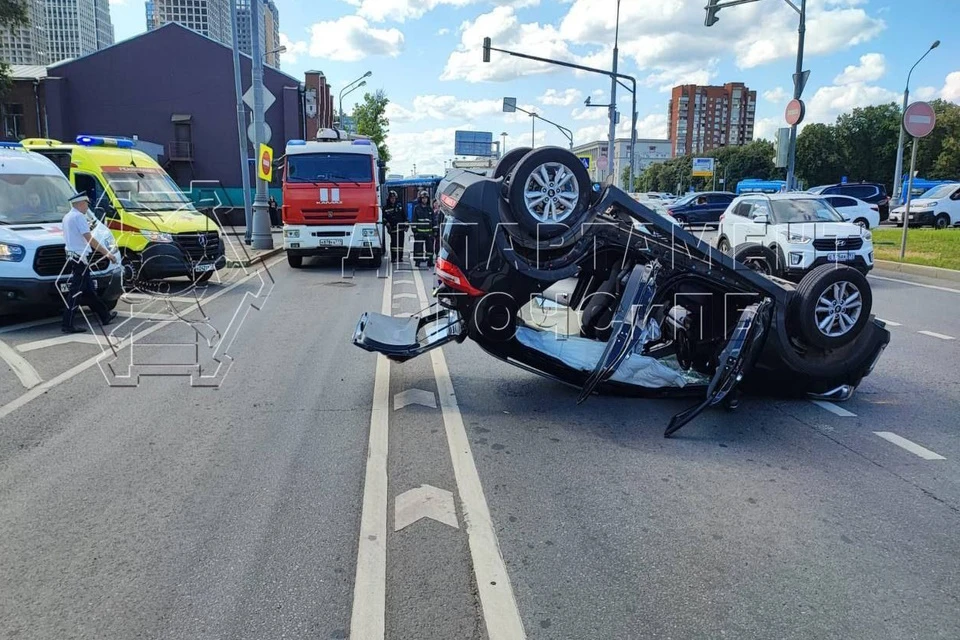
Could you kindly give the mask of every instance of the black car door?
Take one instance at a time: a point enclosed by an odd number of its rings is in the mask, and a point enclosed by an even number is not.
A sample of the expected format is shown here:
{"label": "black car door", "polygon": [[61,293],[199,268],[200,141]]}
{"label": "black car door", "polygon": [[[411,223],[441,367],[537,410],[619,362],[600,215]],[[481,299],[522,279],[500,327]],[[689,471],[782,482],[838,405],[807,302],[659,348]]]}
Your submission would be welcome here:
{"label": "black car door", "polygon": [[742,312],[737,325],[718,359],[718,367],[708,387],[704,401],[672,417],[664,435],[668,437],[687,424],[705,410],[723,402],[736,387],[753,365],[759,355],[771,319],[773,304],[771,300],[766,299],[761,302],[749,305]]}
{"label": "black car door", "polygon": [[708,204],[706,209],[702,214],[700,222],[712,224],[719,223],[720,216],[724,213],[732,201],[734,196],[730,196],[723,194],[712,194],[707,197]]}

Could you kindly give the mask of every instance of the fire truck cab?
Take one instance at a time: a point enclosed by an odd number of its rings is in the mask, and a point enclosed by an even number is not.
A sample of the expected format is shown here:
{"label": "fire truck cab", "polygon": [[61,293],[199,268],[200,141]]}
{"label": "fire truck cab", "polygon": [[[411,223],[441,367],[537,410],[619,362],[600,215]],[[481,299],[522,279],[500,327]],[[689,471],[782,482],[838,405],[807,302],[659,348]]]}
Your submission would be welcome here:
{"label": "fire truck cab", "polygon": [[325,256],[371,261],[379,266],[385,252],[386,240],[381,209],[381,186],[385,178],[385,166],[379,157],[378,148],[371,140],[357,137],[335,129],[321,129],[315,141],[294,140],[287,143],[283,165],[283,204],[282,209],[284,245],[289,265],[294,268],[301,268],[304,257]]}

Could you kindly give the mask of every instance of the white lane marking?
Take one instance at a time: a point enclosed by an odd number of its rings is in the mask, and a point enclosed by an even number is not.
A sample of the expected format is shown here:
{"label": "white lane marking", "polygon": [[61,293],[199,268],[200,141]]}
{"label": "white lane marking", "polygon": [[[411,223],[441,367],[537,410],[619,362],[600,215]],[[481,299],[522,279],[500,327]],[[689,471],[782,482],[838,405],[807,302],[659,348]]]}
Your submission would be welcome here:
{"label": "white lane marking", "polygon": [[416,300],[418,296],[414,293],[408,293],[398,293],[393,295],[393,299],[398,300],[407,299],[411,299]]}
{"label": "white lane marking", "polygon": [[922,331],[918,331],[918,333],[924,335],[935,338],[948,341],[956,339],[951,336],[929,331],[923,330]]}
{"label": "white lane marking", "polygon": [[[359,536],[350,639],[355,640],[382,640],[385,635],[386,552],[388,481],[387,474],[390,367],[389,359],[378,353],[375,376]],[[381,312],[389,317],[391,310],[392,277],[384,280],[384,289]]]}
{"label": "white lane marking", "polygon": [[[101,344],[101,340],[104,340],[103,336],[93,334],[81,334],[77,335],[65,335],[21,344],[16,347],[17,351],[21,353],[26,353],[54,346],[71,343],[82,343],[96,345]],[[114,345],[119,344],[120,340],[111,336],[107,336]]]}
{"label": "white lane marking", "polygon": [[44,318],[20,323],[4,327],[0,327],[0,334],[9,333],[21,330],[60,322],[62,319],[60,315],[56,316],[57,317]]}
{"label": "white lane marking", "polygon": [[849,411],[829,401],[815,400],[809,400],[814,404],[840,417],[856,417],[856,414]]}
{"label": "white lane marking", "polygon": [[[489,640],[523,640],[526,636],[512,587],[502,554],[461,415],[447,365],[441,347],[430,351],[451,458],[462,506],[474,571]],[[417,291],[424,309],[429,305],[420,271],[416,275]]]}
{"label": "white lane marking", "polygon": [[[48,391],[62,383],[68,381],[99,362],[113,356],[113,352],[107,351],[92,357],[51,379],[38,385],[12,401],[0,407],[0,420],[16,410],[43,395]],[[143,331],[124,340],[115,348],[119,350],[127,347],[139,341],[157,331],[170,325],[163,323],[153,325]],[[240,286],[261,272],[263,270],[257,270],[209,297],[205,301],[210,302]],[[264,266],[269,268],[285,259],[281,258]]]}
{"label": "white lane marking", "polygon": [[424,484],[419,487],[402,493],[395,498],[395,526],[394,531],[400,531],[410,525],[424,518],[429,518],[459,530],[459,524],[456,514],[454,500],[452,492]]}
{"label": "white lane marking", "polygon": [[923,447],[892,432],[873,432],[878,436],[926,460],[945,460],[946,458],[930,450]]}
{"label": "white lane marking", "polygon": [[960,290],[951,288],[933,285],[923,284],[905,280],[872,275],[869,277],[879,280],[899,283],[924,288],[942,291],[952,293],[960,294]]}
{"label": "white lane marking", "polygon": [[5,342],[0,341],[0,359],[6,362],[9,367],[17,376],[24,387],[29,390],[34,388],[42,383],[42,379],[36,369]]}
{"label": "white lane marking", "polygon": [[418,405],[435,409],[437,408],[436,397],[434,392],[420,389],[407,389],[394,395],[394,409],[395,411],[411,405]]}
{"label": "white lane marking", "polygon": [[899,323],[884,319],[880,318],[876,319],[882,322],[886,325],[892,327],[896,327],[903,326]]}

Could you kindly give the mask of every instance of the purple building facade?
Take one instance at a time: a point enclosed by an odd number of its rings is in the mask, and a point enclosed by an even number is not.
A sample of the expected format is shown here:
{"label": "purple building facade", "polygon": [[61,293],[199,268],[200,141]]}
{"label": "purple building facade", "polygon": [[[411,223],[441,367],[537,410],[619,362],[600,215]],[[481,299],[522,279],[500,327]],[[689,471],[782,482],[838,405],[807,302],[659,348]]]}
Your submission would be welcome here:
{"label": "purple building facade", "polygon": [[[45,82],[46,123],[49,137],[70,142],[79,134],[137,137],[141,141],[156,145],[164,151],[158,160],[181,187],[187,188],[196,181],[211,181],[234,193],[242,184],[232,49],[177,24],[170,24],[83,57],[50,67]],[[288,140],[304,138],[305,123],[303,85],[298,79],[266,66],[263,71],[265,89],[275,98],[264,116],[271,133],[269,143],[280,157]],[[242,88],[245,93],[251,85],[251,57],[241,54]],[[256,157],[252,145],[248,143],[251,158]],[[245,116],[250,123],[251,111],[245,108]]]}

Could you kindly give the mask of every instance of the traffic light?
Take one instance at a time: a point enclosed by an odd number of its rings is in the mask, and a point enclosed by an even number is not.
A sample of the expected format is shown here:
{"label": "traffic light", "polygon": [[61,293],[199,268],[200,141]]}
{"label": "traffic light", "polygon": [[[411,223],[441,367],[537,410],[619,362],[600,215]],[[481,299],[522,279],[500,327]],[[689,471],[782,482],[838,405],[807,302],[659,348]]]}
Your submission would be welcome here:
{"label": "traffic light", "polygon": [[716,24],[719,19],[717,15],[722,7],[719,6],[720,0],[707,0],[708,4],[705,8],[706,11],[705,26],[710,27]]}
{"label": "traffic light", "polygon": [[491,38],[486,36],[483,40],[483,63],[490,63]]}

